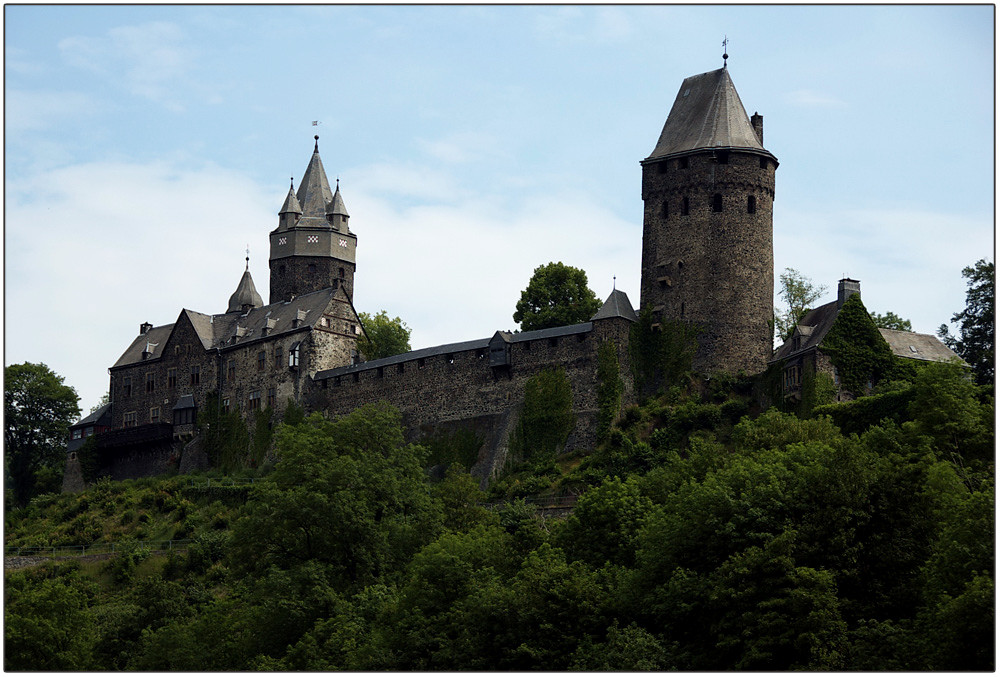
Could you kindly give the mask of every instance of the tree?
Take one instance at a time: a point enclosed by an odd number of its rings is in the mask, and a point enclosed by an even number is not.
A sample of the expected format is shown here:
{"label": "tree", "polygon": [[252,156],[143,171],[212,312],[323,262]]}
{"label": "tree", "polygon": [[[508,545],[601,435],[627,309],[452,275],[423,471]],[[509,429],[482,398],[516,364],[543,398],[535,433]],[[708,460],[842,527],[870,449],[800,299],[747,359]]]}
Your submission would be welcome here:
{"label": "tree", "polygon": [[77,419],[80,413],[77,393],[72,387],[64,385],[63,378],[54,373],[45,364],[26,363],[7,366],[4,371],[5,465],[12,481],[17,500],[24,505],[36,492],[36,474],[46,468],[62,470],[69,426]]}
{"label": "tree", "polygon": [[790,337],[796,325],[808,311],[813,303],[821,297],[827,290],[825,285],[816,285],[808,278],[793,268],[787,268],[779,276],[781,290],[779,294],[786,304],[786,308],[782,310],[776,308],[774,317],[776,337],[783,342]]}
{"label": "tree", "polygon": [[902,318],[891,311],[888,311],[884,314],[873,313],[871,316],[877,327],[895,330],[912,332],[912,325],[910,320]]}
{"label": "tree", "polygon": [[593,291],[589,288],[586,274],[584,270],[556,262],[537,267],[517,303],[513,319],[520,324],[522,332],[569,325],[588,321],[601,308],[601,302]]}
{"label": "tree", "polygon": [[390,318],[384,309],[374,315],[363,312],[358,314],[365,332],[358,342],[359,351],[369,360],[379,359],[411,351],[410,341],[411,329],[399,317]]}
{"label": "tree", "polygon": [[962,274],[967,280],[966,308],[952,316],[951,322],[959,324],[959,333],[957,337],[951,335],[947,325],[942,324],[937,333],[943,341],[972,367],[978,383],[982,385],[994,382],[995,342],[995,264],[982,258],[974,266],[963,269]]}

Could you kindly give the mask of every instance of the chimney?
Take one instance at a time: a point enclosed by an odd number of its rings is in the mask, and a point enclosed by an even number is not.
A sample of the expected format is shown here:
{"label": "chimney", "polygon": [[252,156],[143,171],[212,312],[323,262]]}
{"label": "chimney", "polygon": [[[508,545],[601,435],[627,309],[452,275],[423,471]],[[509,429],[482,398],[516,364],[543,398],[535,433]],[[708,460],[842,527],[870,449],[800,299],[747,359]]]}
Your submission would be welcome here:
{"label": "chimney", "polygon": [[152,327],[151,323],[145,322],[140,325],[140,335],[143,335],[147,333]]}
{"label": "chimney", "polygon": [[838,297],[837,304],[838,310],[842,307],[849,297],[855,294],[860,295],[860,281],[848,278],[843,278],[838,283]]}
{"label": "chimney", "polygon": [[758,138],[758,139],[762,146],[764,142],[763,131],[763,116],[755,111],[755,112],[751,118],[751,124]]}

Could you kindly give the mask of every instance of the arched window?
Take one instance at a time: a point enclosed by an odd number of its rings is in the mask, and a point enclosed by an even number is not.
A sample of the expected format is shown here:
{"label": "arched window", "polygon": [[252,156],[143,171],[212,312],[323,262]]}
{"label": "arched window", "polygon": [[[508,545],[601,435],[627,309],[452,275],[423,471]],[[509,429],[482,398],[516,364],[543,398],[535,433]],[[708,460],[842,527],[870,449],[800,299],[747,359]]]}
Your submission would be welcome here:
{"label": "arched window", "polygon": [[723,202],[722,195],[718,193],[713,195],[712,208],[713,212],[722,212]]}
{"label": "arched window", "polygon": [[756,200],[755,196],[751,195],[747,197],[747,213],[752,214],[756,213]]}

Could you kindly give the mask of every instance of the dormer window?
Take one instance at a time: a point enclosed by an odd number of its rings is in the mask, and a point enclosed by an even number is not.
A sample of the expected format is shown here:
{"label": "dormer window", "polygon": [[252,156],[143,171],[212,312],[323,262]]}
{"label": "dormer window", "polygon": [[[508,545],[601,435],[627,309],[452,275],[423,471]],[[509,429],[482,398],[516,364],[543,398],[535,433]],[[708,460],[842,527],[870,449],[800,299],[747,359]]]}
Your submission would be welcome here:
{"label": "dormer window", "polygon": [[299,367],[300,359],[300,343],[297,342],[291,346],[288,355],[288,366],[292,369],[296,369]]}

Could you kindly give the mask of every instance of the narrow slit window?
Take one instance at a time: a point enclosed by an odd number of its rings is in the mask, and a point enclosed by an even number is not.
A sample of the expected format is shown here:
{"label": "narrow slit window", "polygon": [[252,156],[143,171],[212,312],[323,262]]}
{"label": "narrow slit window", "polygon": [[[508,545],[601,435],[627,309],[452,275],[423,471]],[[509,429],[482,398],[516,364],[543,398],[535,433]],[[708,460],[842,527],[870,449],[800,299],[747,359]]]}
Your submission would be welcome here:
{"label": "narrow slit window", "polygon": [[689,198],[685,196],[682,200],[681,215],[685,216],[689,215]]}
{"label": "narrow slit window", "polygon": [[747,213],[752,214],[756,214],[756,200],[755,196],[751,195],[747,197]]}
{"label": "narrow slit window", "polygon": [[713,195],[712,208],[713,212],[722,212],[723,208],[723,202],[722,195],[718,193]]}

